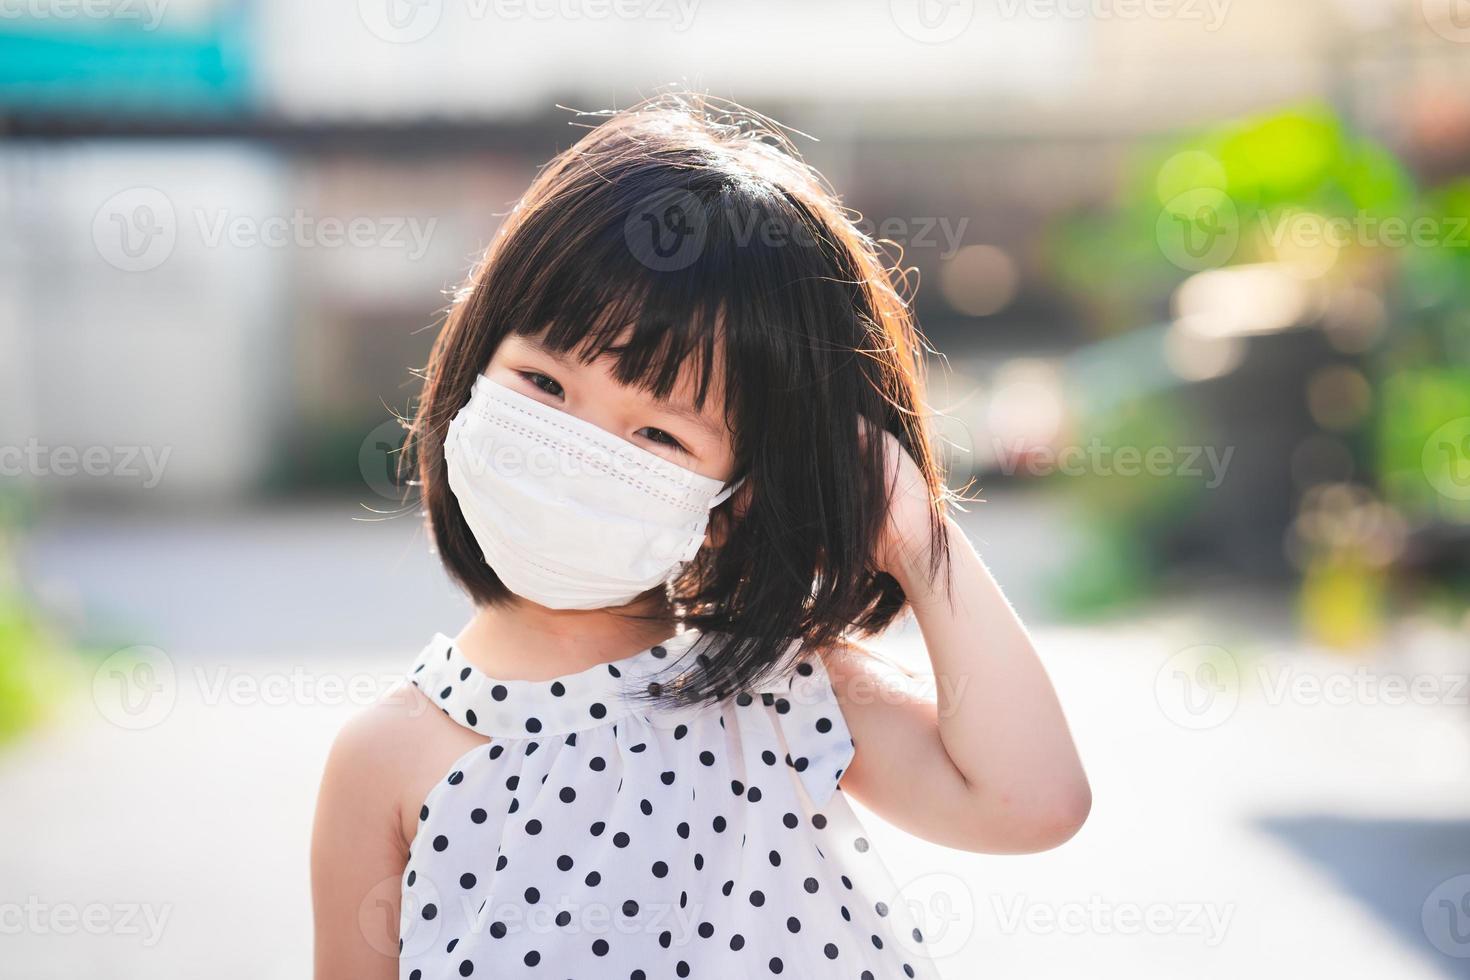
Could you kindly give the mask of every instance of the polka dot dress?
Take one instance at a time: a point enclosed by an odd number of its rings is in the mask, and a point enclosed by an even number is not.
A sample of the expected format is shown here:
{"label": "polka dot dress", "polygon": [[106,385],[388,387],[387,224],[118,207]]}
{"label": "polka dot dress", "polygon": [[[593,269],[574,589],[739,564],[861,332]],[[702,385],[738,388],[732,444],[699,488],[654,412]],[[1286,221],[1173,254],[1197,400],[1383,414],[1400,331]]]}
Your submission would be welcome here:
{"label": "polka dot dress", "polygon": [[680,656],[698,653],[698,633],[688,632],[622,660],[548,681],[496,680],[471,667],[446,636],[436,636],[416,662],[410,678],[447,716],[489,739],[456,761],[423,803],[402,884],[400,977],[413,980],[465,977],[582,980],[786,976],[861,980],[934,976],[919,934],[838,785],[854,746],[820,659],[794,659],[779,681],[714,705],[668,709],[626,697],[627,692],[672,679]]}

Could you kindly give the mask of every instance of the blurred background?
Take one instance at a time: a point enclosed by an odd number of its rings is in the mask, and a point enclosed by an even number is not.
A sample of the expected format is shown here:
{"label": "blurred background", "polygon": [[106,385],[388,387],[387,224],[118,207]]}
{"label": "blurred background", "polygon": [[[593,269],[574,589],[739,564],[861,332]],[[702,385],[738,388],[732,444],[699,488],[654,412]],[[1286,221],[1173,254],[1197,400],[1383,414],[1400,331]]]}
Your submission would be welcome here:
{"label": "blurred background", "polygon": [[[938,350],[931,376],[953,483],[984,497],[961,520],[1034,633],[1067,707],[1097,795],[1091,823],[1059,852],[1017,859],[958,855],[873,827],[946,977],[1470,977],[1470,7],[1460,0],[325,0],[0,0],[0,827],[0,977],[302,977],[310,971],[307,845],[317,778],[335,728],[392,684],[433,631],[457,632],[469,609],[440,572],[394,474],[401,427],[446,299],[540,165],[579,136],[572,111],[623,107],[672,83],[745,103],[798,130],[797,145],[916,273],[919,320]],[[923,666],[918,636],[900,627],[880,645]]]}

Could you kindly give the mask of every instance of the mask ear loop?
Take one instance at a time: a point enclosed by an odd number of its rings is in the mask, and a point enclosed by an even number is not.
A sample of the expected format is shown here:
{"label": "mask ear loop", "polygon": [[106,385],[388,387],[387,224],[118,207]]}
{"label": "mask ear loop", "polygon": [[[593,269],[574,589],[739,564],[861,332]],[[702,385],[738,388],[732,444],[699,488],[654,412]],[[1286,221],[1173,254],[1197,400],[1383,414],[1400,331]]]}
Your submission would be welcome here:
{"label": "mask ear loop", "polygon": [[746,481],[746,477],[743,476],[711,498],[708,509],[712,510],[727,501],[742,484]]}
{"label": "mask ear loop", "polygon": [[[692,554],[689,559],[680,560],[673,567],[665,579],[665,587],[666,599],[671,606],[675,607],[676,615],[683,615],[675,600],[674,583],[692,559]],[[710,511],[726,502],[745,481],[746,477],[742,477],[712,497],[709,504]],[[697,547],[693,554],[699,553]]]}

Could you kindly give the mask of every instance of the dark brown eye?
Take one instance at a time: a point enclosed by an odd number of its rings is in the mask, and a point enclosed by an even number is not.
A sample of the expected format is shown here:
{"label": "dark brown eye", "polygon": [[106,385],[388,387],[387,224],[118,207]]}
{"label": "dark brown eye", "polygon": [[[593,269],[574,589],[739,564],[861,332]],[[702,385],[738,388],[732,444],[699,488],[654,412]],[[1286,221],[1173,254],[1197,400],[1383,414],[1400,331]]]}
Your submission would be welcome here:
{"label": "dark brown eye", "polygon": [[542,373],[533,371],[523,371],[519,374],[532,384],[544,392],[558,398],[563,397],[564,389],[556,380]]}
{"label": "dark brown eye", "polygon": [[688,453],[687,449],[675,438],[663,430],[652,427],[643,427],[637,433],[654,442],[671,447],[681,452]]}

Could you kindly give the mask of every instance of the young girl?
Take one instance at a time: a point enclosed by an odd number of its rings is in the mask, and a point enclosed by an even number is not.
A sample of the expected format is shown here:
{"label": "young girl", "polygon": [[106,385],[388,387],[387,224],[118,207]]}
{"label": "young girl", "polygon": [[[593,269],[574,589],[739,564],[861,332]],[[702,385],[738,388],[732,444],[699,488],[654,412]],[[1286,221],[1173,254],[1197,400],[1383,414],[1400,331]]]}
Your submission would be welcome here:
{"label": "young girl", "polygon": [[[457,636],[436,635],[417,658],[403,688],[350,723],[335,742],[322,784],[312,851],[318,978],[521,977],[583,980],[766,976],[873,978],[934,976],[918,930],[847,801],[848,794],[897,827],[948,847],[985,852],[1035,852],[1067,841],[1089,813],[1090,791],[1053,690],[1023,628],[947,510],[924,405],[920,340],[893,270],[774,126],[749,112],[664,97],[612,116],[542,170],[455,302],[434,348],[410,441],[437,552],[477,609]],[[880,632],[907,606],[919,621],[936,684],[890,669],[850,639]]]}

